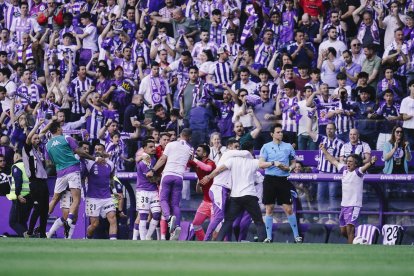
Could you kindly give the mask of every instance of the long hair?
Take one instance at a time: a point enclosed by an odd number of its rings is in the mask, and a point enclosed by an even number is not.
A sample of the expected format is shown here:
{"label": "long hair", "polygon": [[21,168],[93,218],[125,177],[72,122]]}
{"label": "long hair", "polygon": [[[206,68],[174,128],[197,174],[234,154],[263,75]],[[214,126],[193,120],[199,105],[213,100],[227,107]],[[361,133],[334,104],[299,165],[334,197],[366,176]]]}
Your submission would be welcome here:
{"label": "long hair", "polygon": [[401,139],[399,143],[399,146],[404,147],[405,142],[406,140],[405,141],[405,136],[403,130],[404,129],[400,126],[395,126],[392,130],[392,134],[390,139],[389,142],[391,143],[392,147],[396,141],[395,137],[395,133],[398,128],[402,129],[401,130]]}

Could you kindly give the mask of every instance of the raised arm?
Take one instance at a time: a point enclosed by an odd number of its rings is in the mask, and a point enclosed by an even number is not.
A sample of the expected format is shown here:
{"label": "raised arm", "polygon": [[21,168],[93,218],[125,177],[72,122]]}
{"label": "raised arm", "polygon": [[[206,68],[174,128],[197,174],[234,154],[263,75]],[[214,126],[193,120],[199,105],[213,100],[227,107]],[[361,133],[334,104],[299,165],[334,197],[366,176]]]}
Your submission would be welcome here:
{"label": "raised arm", "polygon": [[337,169],[340,164],[326,149],[324,145],[324,144],[321,143],[319,146],[320,149],[325,156],[326,159],[333,165],[334,165]]}
{"label": "raised arm", "polygon": [[28,135],[26,139],[26,144],[31,145],[31,140],[33,136],[37,131],[42,124],[44,123],[45,119],[41,118],[43,119],[39,119],[39,120],[35,125]]}

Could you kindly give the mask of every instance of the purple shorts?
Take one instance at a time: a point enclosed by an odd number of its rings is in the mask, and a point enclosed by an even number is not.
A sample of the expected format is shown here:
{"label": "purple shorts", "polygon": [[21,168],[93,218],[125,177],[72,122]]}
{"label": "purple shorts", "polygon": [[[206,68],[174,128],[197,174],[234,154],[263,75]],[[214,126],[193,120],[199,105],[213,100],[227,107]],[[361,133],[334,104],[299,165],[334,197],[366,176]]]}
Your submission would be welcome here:
{"label": "purple shorts", "polygon": [[344,227],[347,225],[354,225],[355,227],[357,226],[357,222],[361,208],[359,207],[343,207],[342,205],[341,210],[339,217],[339,221],[340,227]]}

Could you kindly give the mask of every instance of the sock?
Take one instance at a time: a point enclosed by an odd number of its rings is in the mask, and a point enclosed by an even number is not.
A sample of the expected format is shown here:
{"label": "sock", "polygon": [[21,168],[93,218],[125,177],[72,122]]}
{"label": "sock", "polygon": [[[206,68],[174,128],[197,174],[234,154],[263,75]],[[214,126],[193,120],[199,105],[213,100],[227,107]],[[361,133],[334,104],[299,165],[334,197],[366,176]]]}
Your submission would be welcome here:
{"label": "sock", "polygon": [[293,214],[287,217],[288,221],[291,227],[295,238],[299,236],[298,231],[297,221],[296,216],[297,215]]}
{"label": "sock", "polygon": [[134,223],[133,238],[133,240],[138,240],[139,234],[139,224]]}
{"label": "sock", "polygon": [[157,240],[161,240],[161,232],[160,227],[156,227]]}
{"label": "sock", "polygon": [[63,226],[64,219],[61,217],[57,219],[56,219],[53,224],[48,233],[47,234],[47,238],[51,238],[54,233],[61,227]]}
{"label": "sock", "polygon": [[273,221],[273,217],[271,216],[267,216],[266,214],[265,218],[265,222],[267,238],[272,240],[272,231]]}
{"label": "sock", "polygon": [[139,234],[141,238],[141,240],[145,240],[147,233],[147,221],[145,220],[141,220],[139,224]]}
{"label": "sock", "polygon": [[117,240],[117,234],[109,234],[109,239],[112,240]]}
{"label": "sock", "polygon": [[73,234],[75,230],[76,225],[74,224],[70,224],[70,228],[68,236],[68,239],[71,239]]}
{"label": "sock", "polygon": [[67,221],[69,225],[72,225],[74,216],[71,212],[70,214],[69,212]]}
{"label": "sock", "polygon": [[203,241],[205,236],[205,233],[202,227],[200,226],[202,225],[196,225],[198,226],[194,226],[194,233],[198,241]]}
{"label": "sock", "polygon": [[146,240],[151,240],[152,238],[152,236],[154,232],[158,225],[159,221],[152,219],[151,220],[149,226],[148,232],[147,232],[146,236]]}

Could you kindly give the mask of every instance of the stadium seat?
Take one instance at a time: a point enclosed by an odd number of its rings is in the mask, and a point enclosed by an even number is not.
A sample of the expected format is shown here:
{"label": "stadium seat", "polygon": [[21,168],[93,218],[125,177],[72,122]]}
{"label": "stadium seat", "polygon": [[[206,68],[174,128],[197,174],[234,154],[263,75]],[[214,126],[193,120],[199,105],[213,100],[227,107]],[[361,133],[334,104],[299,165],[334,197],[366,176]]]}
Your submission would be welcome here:
{"label": "stadium seat", "polygon": [[284,243],[294,243],[294,239],[291,227],[289,223],[284,223],[282,224],[278,224],[276,228],[277,229],[273,231],[273,242]]}
{"label": "stadium seat", "polygon": [[355,237],[362,237],[366,239],[367,240],[367,244],[375,244],[377,243],[380,232],[378,228],[375,226],[368,224],[362,224],[364,225],[359,225],[355,230]]}
{"label": "stadium seat", "polygon": [[408,227],[404,227],[404,232],[401,244],[404,245],[414,245],[414,226],[406,226]]}
{"label": "stadium seat", "polygon": [[347,243],[347,239],[341,235],[340,228],[339,226],[334,226],[330,231],[328,239],[328,243],[337,244],[345,244]]}
{"label": "stadium seat", "polygon": [[390,224],[387,224],[383,225],[380,237],[378,240],[378,243],[386,245],[400,245],[403,237],[404,228],[403,227],[399,225]]}
{"label": "stadium seat", "polygon": [[304,235],[304,242],[307,243],[326,243],[328,239],[328,231],[325,225],[323,224],[311,224],[308,229]]}

